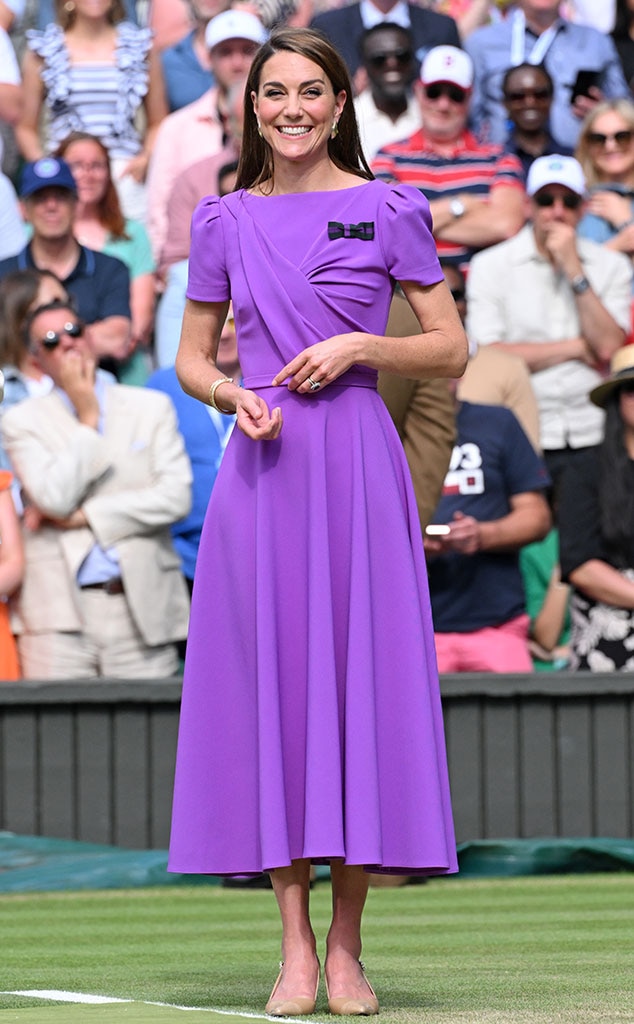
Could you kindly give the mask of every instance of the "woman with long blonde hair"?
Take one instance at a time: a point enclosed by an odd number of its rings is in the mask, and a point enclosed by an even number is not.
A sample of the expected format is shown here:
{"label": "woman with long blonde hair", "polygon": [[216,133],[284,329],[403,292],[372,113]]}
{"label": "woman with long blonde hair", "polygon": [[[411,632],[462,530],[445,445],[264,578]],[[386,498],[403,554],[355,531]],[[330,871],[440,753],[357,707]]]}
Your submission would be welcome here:
{"label": "woman with long blonde hair", "polygon": [[579,234],[614,250],[627,254],[631,259],[634,255],[634,103],[626,99],[602,101],[588,114],[582,125],[575,155],[583,168],[589,192],[587,210],[578,227]]}

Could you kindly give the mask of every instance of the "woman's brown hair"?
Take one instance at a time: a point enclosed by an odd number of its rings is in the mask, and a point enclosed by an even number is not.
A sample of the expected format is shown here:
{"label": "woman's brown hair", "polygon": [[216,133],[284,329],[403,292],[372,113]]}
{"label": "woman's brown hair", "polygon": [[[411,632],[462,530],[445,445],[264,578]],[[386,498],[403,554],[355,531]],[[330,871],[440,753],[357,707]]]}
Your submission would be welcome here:
{"label": "woman's brown hair", "polygon": [[38,295],[42,278],[47,277],[53,278],[63,290],[63,285],[52,271],[31,269],[13,271],[0,281],[0,365],[19,368],[24,358],[27,345],[25,330],[29,315]]}
{"label": "woman's brown hair", "polygon": [[341,56],[320,32],[309,29],[282,28],[272,33],[268,41],[262,45],[256,54],[247,79],[244,101],[244,129],[236,188],[253,188],[273,179],[273,162],[271,148],[259,134],[251,94],[258,93],[263,65],[279,51],[295,53],[318,65],[328,77],[336,97],[342,90],[346,92],[346,100],[338,124],[338,133],[328,141],[328,153],[335,166],[371,181],[373,176],[363,154],[352,98],[352,88],[346,65]]}
{"label": "woman's brown hair", "polygon": [[116,188],[112,180],[109,155],[107,148],[99,138],[86,132],[77,131],[71,133],[61,142],[56,151],[55,155],[67,159],[66,154],[71,145],[76,142],[93,142],[100,150],[107,167],[107,182],[104,195],[97,205],[97,210],[100,223],[106,228],[115,239],[130,239],[125,230],[125,218],[121,208]]}
{"label": "woman's brown hair", "polygon": [[[75,4],[70,0],[55,0],[56,20],[63,30],[70,28],[74,22],[76,17]],[[126,19],[126,14],[123,0],[111,0],[111,4],[107,16],[110,23],[114,25]]]}

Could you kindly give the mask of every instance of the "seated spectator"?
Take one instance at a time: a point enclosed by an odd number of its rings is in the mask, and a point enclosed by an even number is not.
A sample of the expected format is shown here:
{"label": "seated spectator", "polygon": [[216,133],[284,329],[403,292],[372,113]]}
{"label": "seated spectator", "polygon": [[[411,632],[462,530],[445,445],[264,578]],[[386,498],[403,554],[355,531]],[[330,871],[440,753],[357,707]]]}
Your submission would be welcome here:
{"label": "seated spectator", "polygon": [[605,411],[605,436],[600,444],[584,453],[584,458],[564,477],[560,498],[560,539],[562,576],[572,584],[571,608],[572,624],[571,647],[571,669],[597,672],[634,671],[634,536],[631,517],[634,500],[634,346],[628,345],[614,354],[608,379],[593,389],[589,398]]}
{"label": "seated spectator", "polygon": [[357,72],[361,64],[359,45],[363,31],[380,22],[397,22],[410,30],[413,41],[416,59],[419,64],[431,48],[441,45],[461,46],[456,24],[452,18],[414,3],[402,3],[398,0],[365,0],[365,2],[355,2],[320,13],[310,22],[310,27],[319,30],[332,42],[344,59],[352,77]]}
{"label": "seated spectator", "polygon": [[[544,64],[554,83],[550,129],[554,137],[569,150],[575,148],[582,118],[602,99],[628,96],[628,90],[615,47],[610,37],[589,26],[574,24],[559,15],[560,0],[515,0],[514,7],[507,17],[473,32],[465,42],[465,48],[473,59],[475,69],[474,92],[471,114],[471,123],[475,132],[482,137],[494,142],[505,142],[507,114],[503,102],[502,80],[507,70],[523,63]],[[577,73],[584,70],[597,72],[595,84],[587,85],[576,98],[574,89]]]}
{"label": "seated spectator", "polygon": [[552,522],[543,492],[549,483],[546,469],[513,414],[507,408],[461,402],[457,410],[458,437],[444,485],[443,494],[425,538],[439,672],[532,672],[528,643],[529,624],[519,564],[519,551],[524,545],[545,536]]}
{"label": "seated spectator", "polygon": [[77,186],[78,198],[74,221],[74,234],[79,242],[122,261],[128,269],[130,277],[131,336],[130,340],[131,354],[119,367],[118,376],[121,383],[143,384],[147,378],[150,360],[149,349],[153,333],[155,305],[155,266],[146,229],[141,222],[124,217],[111,174],[108,151],[101,141],[86,133],[77,132],[71,134],[59,147],[57,155],[63,157],[69,165]]}
{"label": "seated spectator", "polygon": [[216,155],[226,146],[229,138],[228,123],[228,99],[231,86],[244,80],[257,50],[268,36],[259,18],[244,11],[227,10],[218,15],[208,23],[205,36],[210,55],[210,61],[216,85],[195,102],[169,115],[162,125],[157,138],[148,177],[149,209],[148,229],[155,257],[159,259],[165,240],[167,224],[167,206],[172,189],[179,174],[205,157]]}
{"label": "seated spectator", "polygon": [[581,455],[583,449],[600,442],[603,423],[602,413],[588,401],[588,390],[601,381],[601,367],[624,342],[630,323],[631,269],[625,257],[576,236],[576,227],[582,215],[585,187],[582,169],[573,157],[539,157],[530,168],[527,184],[531,222],[513,238],[473,257],[467,282],[468,305],[467,322],[469,337],[480,346],[493,344],[524,359],[530,372],[540,411],[540,443],[555,487],[565,469]]}
{"label": "seated spectator", "polygon": [[[48,24],[44,31],[30,30],[27,34],[28,48],[23,61],[25,105],[16,133],[21,153],[27,161],[36,161],[48,152],[53,152],[71,131],[84,131],[103,139],[112,161],[113,176],[126,216],[143,221],[146,213],[145,178],[157,128],[167,111],[160,65],[151,47],[151,32],[126,21],[122,0],[114,0],[97,8],[86,0],[55,0],[57,22]],[[44,108],[46,112],[47,137],[43,143],[40,134],[40,118]],[[143,106],[144,132],[140,132],[138,115]]]}
{"label": "seated spectator", "polygon": [[92,350],[98,358],[125,359],[129,353],[130,335],[129,275],[126,267],[120,260],[80,245],[75,237],[73,227],[77,201],[76,184],[68,164],[62,159],[48,157],[25,166],[21,178],[20,193],[25,217],[32,227],[32,239],[18,255],[0,262],[0,279],[12,271],[31,268],[51,270],[62,282],[75,301],[79,315],[87,326]]}
{"label": "seated spectator", "polygon": [[24,553],[18,518],[11,494],[12,474],[6,470],[0,470],[0,683],[14,681],[20,677],[16,645],[10,622],[8,601],[21,585],[24,571]]}
{"label": "seated spectator", "polygon": [[572,150],[554,139],[549,129],[549,120],[554,88],[552,80],[544,66],[524,63],[510,69],[505,73],[502,83],[504,103],[509,119],[509,132],[505,145],[506,151],[515,154],[521,162],[525,177],[533,161],[540,156],[556,154],[572,155]]}
{"label": "seated spectator", "polygon": [[[472,345],[472,350],[464,375],[458,380],[456,393],[459,401],[485,405],[502,405],[513,412],[535,449],[540,453],[539,436],[539,412],[529,373],[523,360],[511,354],[501,351],[495,346],[480,348]],[[466,300],[466,284],[464,276],[457,267],[441,261],[445,278],[453,297],[463,324],[466,324],[467,305]]]}
{"label": "seated spectator", "polygon": [[473,72],[471,61],[464,52],[452,47],[436,47],[424,59],[416,89],[421,110],[423,127],[404,141],[387,146],[379,152],[372,164],[372,170],[380,179],[414,185],[421,190],[430,202],[434,235],[441,258],[466,266],[474,252],[514,235],[524,222],[524,197],[522,171],[518,159],[503,152],[501,146],[481,145],[466,129]]}
{"label": "seated spectator", "polygon": [[[172,525],[171,530],[174,546],[181,559],[182,570],[191,594],[199,543],[209,499],[223,455],[235,422],[235,415],[223,414],[191,397],[181,388],[173,365],[157,371],[147,380],[147,387],[163,392],[169,396],[175,408],[179,427],[192,468],[192,504],[189,514]],[[235,325],[231,308],[219,341],[216,364],[223,374],[237,380],[241,377],[238,359]]]}
{"label": "seated spectator", "polygon": [[43,397],[27,399],[6,412],[3,421],[5,444],[25,497],[24,532],[26,563],[24,581],[15,607],[20,659],[24,678],[65,679],[105,676],[124,678],[158,678],[175,672],[178,663],[175,642],[186,635],[189,598],[168,528],[189,511],[191,472],[170,400],[149,390],[113,385],[98,372],[79,318],[69,305],[57,302],[34,309],[27,323],[28,341],[41,368],[53,381],[56,389]]}
{"label": "seated spectator", "polygon": [[173,112],[197,100],[214,85],[208,48],[205,41],[206,26],[211,19],[229,6],[228,0],[187,0],[193,26],[183,37],[161,51],[160,57],[169,112]]}
{"label": "seated spectator", "polygon": [[588,116],[583,123],[576,152],[577,157],[583,169],[589,190],[588,202],[578,228],[579,235],[605,245],[611,249],[625,254],[631,261],[634,256],[634,103],[626,99],[599,104]]}
{"label": "seated spectator", "polygon": [[388,144],[408,137],[421,126],[420,107],[412,92],[412,84],[416,76],[416,65],[413,49],[413,40],[409,31],[394,23],[382,22],[363,32],[360,44],[362,67],[367,72],[368,86],[353,100],[363,151],[367,161],[371,161],[379,150]]}

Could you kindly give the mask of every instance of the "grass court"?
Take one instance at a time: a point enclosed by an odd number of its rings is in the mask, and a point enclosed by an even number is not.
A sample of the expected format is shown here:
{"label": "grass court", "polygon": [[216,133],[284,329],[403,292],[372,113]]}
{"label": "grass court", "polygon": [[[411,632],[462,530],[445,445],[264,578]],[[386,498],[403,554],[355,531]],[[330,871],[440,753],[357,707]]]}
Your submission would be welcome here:
{"label": "grass court", "polygon": [[[381,1002],[381,1024],[634,1024],[634,873],[615,873],[499,879],[438,879],[423,885],[370,891],[364,930],[366,967]],[[280,945],[277,912],[271,891],[227,890],[216,885],[0,896],[0,1023],[35,1024],[173,1024],[243,1024],[248,1020],[267,1020],[263,1008],[276,976]],[[312,892],[312,911],[322,954],[329,913],[330,884],[319,881]],[[311,1024],[330,1022],[323,983],[315,1015],[301,1019]],[[125,1002],[80,1003],[76,994],[116,998]],[[19,995],[15,992],[47,992],[48,998]]]}

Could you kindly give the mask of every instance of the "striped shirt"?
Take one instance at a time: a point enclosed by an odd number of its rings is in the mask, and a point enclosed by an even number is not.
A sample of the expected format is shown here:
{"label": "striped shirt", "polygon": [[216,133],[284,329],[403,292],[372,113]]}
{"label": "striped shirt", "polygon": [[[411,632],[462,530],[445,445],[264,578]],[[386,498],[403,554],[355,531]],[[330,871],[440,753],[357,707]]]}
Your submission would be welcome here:
{"label": "striped shirt", "polygon": [[[504,152],[500,145],[480,144],[471,133],[465,132],[456,142],[451,156],[438,154],[422,129],[403,141],[391,144],[381,149],[370,165],[374,174],[382,180],[412,185],[420,189],[429,201],[467,193],[486,196],[496,187],[512,187],[524,190],[521,163],[515,155]],[[438,257],[460,264],[466,264],[476,250],[456,243],[437,240]]]}

